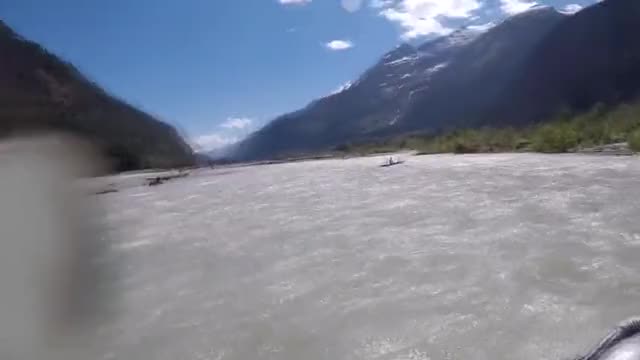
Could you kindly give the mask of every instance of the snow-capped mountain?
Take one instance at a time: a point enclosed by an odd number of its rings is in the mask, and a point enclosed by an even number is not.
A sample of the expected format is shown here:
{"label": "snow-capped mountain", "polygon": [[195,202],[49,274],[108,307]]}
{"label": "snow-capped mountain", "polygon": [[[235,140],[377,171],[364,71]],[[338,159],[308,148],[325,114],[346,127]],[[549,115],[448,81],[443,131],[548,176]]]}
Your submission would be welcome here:
{"label": "snow-capped mountain", "polygon": [[434,74],[446,67],[449,61],[458,51],[489,29],[481,30],[464,28],[442,37],[427,42],[416,48],[405,42],[383,56],[380,61],[366,72],[354,84],[358,86],[374,88],[379,91],[381,96],[393,96],[404,88],[409,89],[420,83],[428,82]]}
{"label": "snow-capped mountain", "polygon": [[[572,63],[589,62],[586,48],[598,52],[597,48],[588,46],[592,38],[607,50],[610,44],[617,44],[614,58],[630,72],[640,72],[640,56],[624,50],[623,46],[638,49],[632,34],[640,34],[640,2],[633,0],[606,0],[571,16],[560,13],[550,7],[538,7],[512,17],[495,26],[467,27],[415,47],[408,44],[402,44],[385,54],[355,81],[330,95],[312,102],[304,109],[279,117],[238,145],[235,155],[238,160],[280,157],[331,149],[340,144],[413,132],[439,132],[457,128],[516,123],[517,108],[510,104],[515,101],[531,110],[529,114],[520,114],[518,118],[529,122],[538,120],[555,109],[543,101],[537,101],[535,111],[530,109],[528,96],[533,92],[539,91],[541,100],[547,97],[543,94],[545,84],[562,89],[567,84],[555,84],[552,77],[572,78]],[[554,72],[551,78],[545,72],[547,62],[554,60],[554,71],[564,73],[559,75]],[[565,49],[573,49],[575,43],[583,47],[580,57]],[[628,36],[618,35],[617,39],[602,34],[602,28],[612,34],[624,33]],[[604,60],[593,64],[598,71],[613,72],[597,68],[608,62]],[[640,90],[640,80],[627,87]],[[521,90],[520,81],[529,86],[528,92]],[[599,100],[592,97],[584,101],[585,104]],[[572,95],[568,93],[558,94],[558,99]],[[589,33],[588,37],[578,38],[585,30]],[[554,57],[554,52],[564,53],[562,58]],[[602,27],[589,28],[590,21]],[[629,55],[636,61],[627,63]],[[579,89],[572,89],[573,94],[579,94]]]}

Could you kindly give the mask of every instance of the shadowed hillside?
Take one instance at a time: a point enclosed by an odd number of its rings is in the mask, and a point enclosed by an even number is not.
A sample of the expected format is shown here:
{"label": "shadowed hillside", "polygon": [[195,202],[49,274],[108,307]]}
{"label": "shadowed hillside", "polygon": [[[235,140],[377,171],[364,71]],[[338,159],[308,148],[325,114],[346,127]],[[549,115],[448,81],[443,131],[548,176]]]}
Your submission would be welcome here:
{"label": "shadowed hillside", "polygon": [[640,2],[635,0],[605,0],[583,10],[565,20],[549,33],[527,60],[519,76],[503,94],[504,101],[496,104],[495,111],[489,113],[485,120],[488,123],[497,119],[504,123],[527,123],[544,119],[562,110],[585,111],[597,103],[612,105],[633,99],[640,94],[640,43],[637,38],[640,33]]}
{"label": "shadowed hillside", "polygon": [[72,65],[60,59],[37,44],[21,37],[0,20],[0,136],[6,137],[15,133],[49,130],[60,130],[75,133],[99,145],[113,161],[116,170],[127,170],[153,167],[164,168],[193,164],[193,151],[172,127],[139,110],[123,101],[112,96],[86,78]]}

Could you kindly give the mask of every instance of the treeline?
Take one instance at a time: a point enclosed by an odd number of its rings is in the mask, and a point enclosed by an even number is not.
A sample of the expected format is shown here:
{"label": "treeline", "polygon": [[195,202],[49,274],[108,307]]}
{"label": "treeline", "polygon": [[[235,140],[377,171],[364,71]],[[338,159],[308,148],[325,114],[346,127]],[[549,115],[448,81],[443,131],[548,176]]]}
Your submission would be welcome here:
{"label": "treeline", "polygon": [[560,153],[577,151],[587,148],[614,143],[627,142],[633,151],[640,152],[640,101],[632,104],[623,104],[611,110],[602,105],[595,106],[592,110],[582,114],[573,115],[565,111],[550,121],[522,128],[507,127],[503,128],[488,128],[459,130],[436,136],[430,135],[412,135],[373,142],[358,143],[342,145],[336,148],[337,151],[352,154],[368,154],[390,152],[402,150],[415,150],[422,154],[449,153],[477,153],[533,151],[547,153]]}

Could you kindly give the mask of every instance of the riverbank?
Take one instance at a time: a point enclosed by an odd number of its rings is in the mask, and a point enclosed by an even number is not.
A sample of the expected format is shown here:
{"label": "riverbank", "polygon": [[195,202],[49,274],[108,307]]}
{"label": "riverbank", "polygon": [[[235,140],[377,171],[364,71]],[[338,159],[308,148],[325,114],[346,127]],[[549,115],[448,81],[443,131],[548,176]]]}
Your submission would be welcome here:
{"label": "riverbank", "polygon": [[577,150],[576,153],[595,155],[623,156],[631,156],[636,153],[629,147],[628,143],[613,143],[615,144],[610,144],[598,146],[582,149]]}
{"label": "riverbank", "polygon": [[579,114],[560,114],[548,121],[523,127],[483,128],[468,128],[437,134],[414,134],[398,136],[382,140],[356,142],[339,146],[335,150],[340,153],[351,154],[364,154],[414,150],[421,154],[454,153],[502,153],[520,152],[565,153],[584,152],[627,155],[631,153],[640,151],[640,103],[632,103],[610,108],[598,106],[587,112]]}

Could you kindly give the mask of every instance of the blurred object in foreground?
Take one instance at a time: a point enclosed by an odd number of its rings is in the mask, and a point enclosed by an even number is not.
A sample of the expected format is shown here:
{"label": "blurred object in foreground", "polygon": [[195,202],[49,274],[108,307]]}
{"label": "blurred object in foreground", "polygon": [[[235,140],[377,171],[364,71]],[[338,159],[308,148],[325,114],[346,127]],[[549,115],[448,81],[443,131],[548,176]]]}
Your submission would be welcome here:
{"label": "blurred object in foreground", "polygon": [[90,145],[68,136],[58,135],[43,135],[8,140],[0,143],[0,359],[34,360],[45,359],[65,359],[70,360],[95,358],[87,352],[93,340],[91,335],[100,321],[104,321],[111,292],[104,287],[106,275],[110,273],[107,264],[105,235],[98,225],[100,221],[96,196],[87,196],[81,188],[82,179],[102,172],[102,160]]}
{"label": "blurred object in foreground", "polygon": [[614,329],[587,355],[575,360],[640,360],[640,318],[632,318],[622,322]]}

